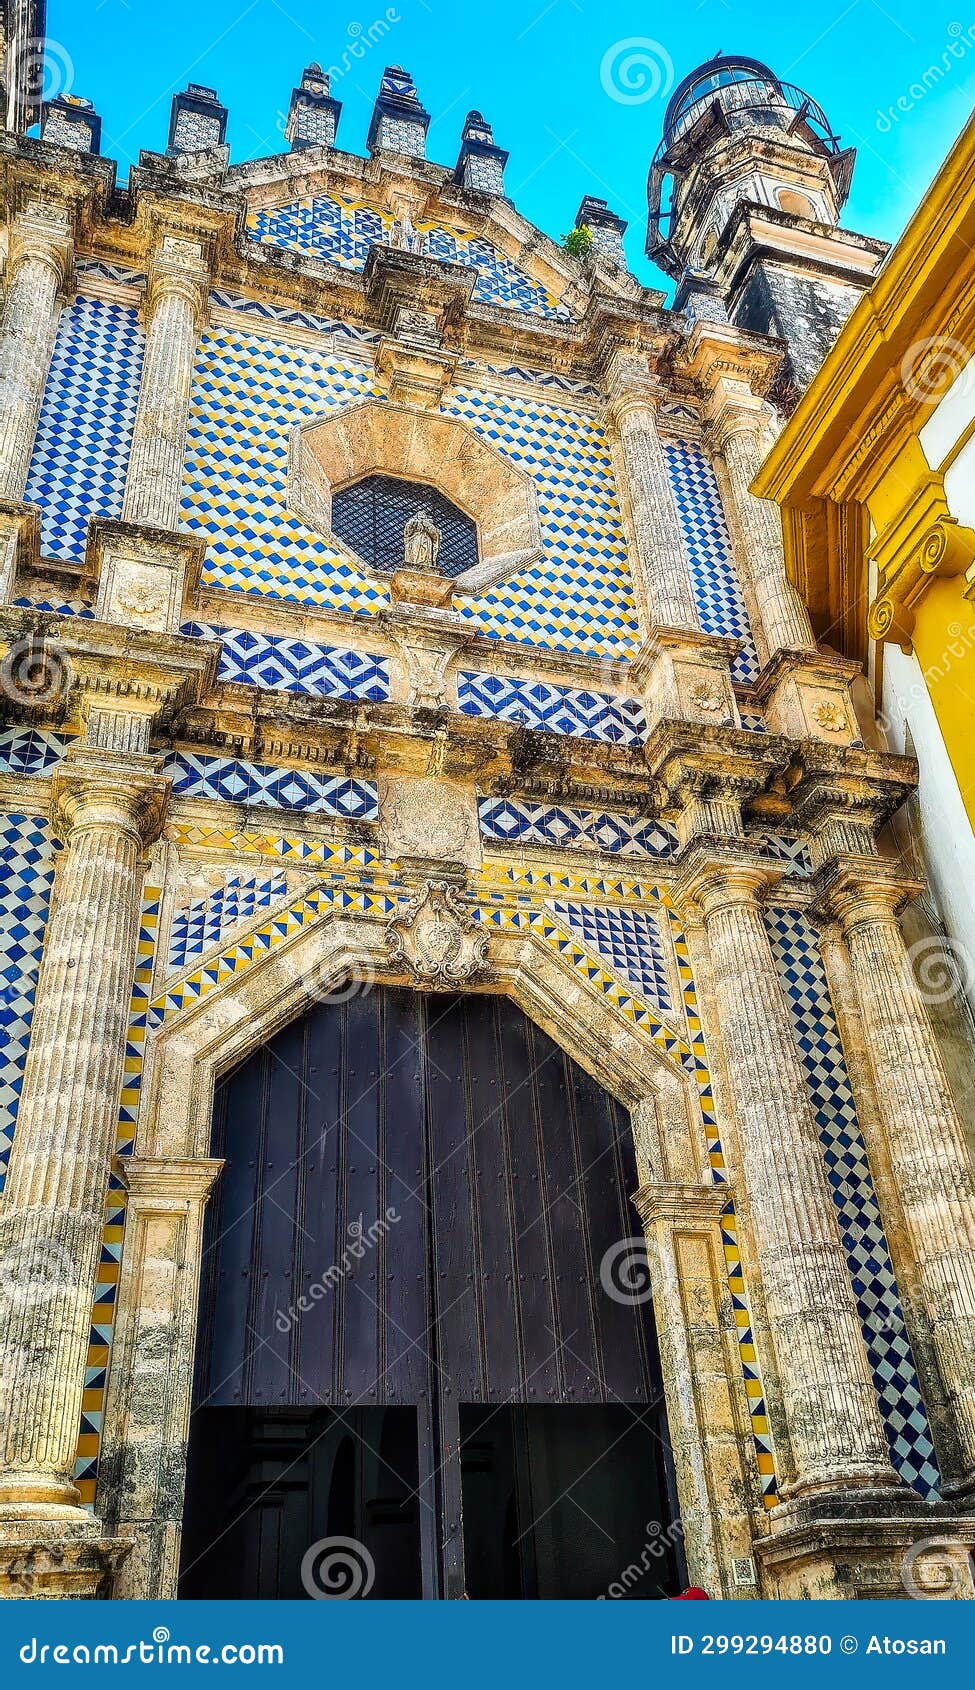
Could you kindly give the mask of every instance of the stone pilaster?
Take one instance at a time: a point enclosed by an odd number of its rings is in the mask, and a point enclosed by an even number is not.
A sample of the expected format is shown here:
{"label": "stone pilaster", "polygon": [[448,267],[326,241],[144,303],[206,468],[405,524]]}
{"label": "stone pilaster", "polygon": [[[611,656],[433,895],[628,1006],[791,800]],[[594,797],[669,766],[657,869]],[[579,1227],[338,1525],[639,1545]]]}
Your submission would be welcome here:
{"label": "stone pilaster", "polygon": [[668,1429],[676,1470],[689,1579],[712,1595],[742,1598],[759,1596],[758,1585],[732,1579],[733,1565],[749,1566],[752,1547],[751,1516],[761,1505],[750,1464],[747,1469],[741,1455],[748,1442],[748,1415],[723,1256],[721,1218],[731,1194],[730,1187],[681,1184],[667,1181],[641,1185],[633,1199],[646,1233],[661,1363],[666,1387]]}
{"label": "stone pilaster", "polygon": [[102,1467],[112,1510],[105,1524],[113,1536],[134,1542],[112,1594],[115,1598],[174,1599],[177,1593],[180,1529],[192,1393],[193,1364],[203,1220],[206,1201],[223,1164],[219,1161],[136,1157],[120,1159],[119,1169],[127,1188],[127,1236],[119,1292],[119,1317],[106,1407]]}
{"label": "stone pilaster", "polygon": [[166,233],[161,241],[150,268],[146,302],[146,350],[122,513],[123,522],[171,530],[177,527],[193,359],[206,308],[208,273],[202,244]]}
{"label": "stone pilaster", "polygon": [[776,1357],[791,1456],[783,1493],[796,1499],[845,1489],[895,1486],[845,1259],[828,1188],[819,1140],[758,900],[768,880],[768,867],[741,854],[699,848],[691,851],[677,895],[699,905],[710,948],[729,1083],[734,1096],[739,1149],[750,1214],[759,1240],[766,1309]]}
{"label": "stone pilaster", "polygon": [[740,539],[740,558],[759,620],[755,634],[765,661],[780,651],[815,649],[808,613],[786,571],[779,507],[774,502],[756,497],[749,490],[771,443],[768,412],[743,384],[722,380],[717,385],[710,411],[714,440],[726,466],[734,519]]}
{"label": "stone pilaster", "polygon": [[915,979],[898,921],[898,913],[920,888],[908,882],[894,866],[872,857],[839,858],[820,872],[821,901],[826,911],[840,923],[849,951],[851,968],[882,1111],[886,1147],[906,1234],[917,1269],[917,1286],[945,1394],[958,1468],[947,1476],[950,1489],[965,1495],[975,1489],[975,1182],[961,1127],[924,1002]]}
{"label": "stone pilaster", "polygon": [[698,630],[699,626],[690,571],[657,424],[657,407],[664,393],[650,378],[647,359],[618,349],[609,358],[604,379],[609,399],[608,414],[618,436],[636,550],[633,570],[646,635],[654,626]]}
{"label": "stone pilaster", "polygon": [[32,1534],[97,1537],[97,1524],[80,1509],[72,1478],[108,1171],[115,1140],[130,995],[136,954],[145,844],[159,832],[168,787],[152,756],[93,744],[97,713],[86,743],[71,751],[54,778],[54,804],[64,839],[44,951],[16,1131],[0,1222],[0,1256],[6,1292],[0,1355],[4,1418],[0,1472],[0,1544],[27,1540]]}
{"label": "stone pilaster", "polygon": [[47,202],[29,203],[15,218],[11,227],[6,293],[0,318],[0,500],[21,501],[30,467],[39,415],[73,251],[69,210]]}

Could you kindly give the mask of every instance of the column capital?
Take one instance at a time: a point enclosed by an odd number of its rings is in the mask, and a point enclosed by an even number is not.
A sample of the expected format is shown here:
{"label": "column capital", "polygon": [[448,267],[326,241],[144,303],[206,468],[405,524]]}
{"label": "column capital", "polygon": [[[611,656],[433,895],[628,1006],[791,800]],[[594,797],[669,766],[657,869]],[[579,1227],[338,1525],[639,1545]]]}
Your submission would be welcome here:
{"label": "column capital", "polygon": [[682,371],[694,379],[715,398],[723,392],[759,414],[771,415],[765,399],[777,375],[783,355],[769,347],[767,340],[730,324],[702,318],[695,323],[681,351],[680,362]]}
{"label": "column capital", "polygon": [[185,1208],[188,1204],[201,1203],[207,1199],[225,1164],[221,1158],[154,1158],[134,1156],[116,1157],[113,1168],[126,1187],[131,1208],[143,1214],[166,1213]]}
{"label": "column capital", "polygon": [[59,290],[64,291],[71,274],[74,247],[71,210],[56,200],[27,200],[10,222],[7,273],[12,277],[23,262],[32,260],[44,264],[54,272]]}
{"label": "column capital", "polygon": [[838,924],[845,938],[858,928],[879,923],[896,924],[902,911],[925,890],[923,883],[907,875],[896,862],[873,855],[847,854],[837,856],[820,868],[813,882],[815,897],[812,913]]}
{"label": "column capital", "polygon": [[728,1184],[706,1186],[667,1181],[647,1183],[637,1188],[631,1199],[644,1225],[649,1226],[660,1223],[707,1231],[719,1223],[734,1195],[732,1187]]}
{"label": "column capital", "polygon": [[194,329],[198,333],[206,321],[211,268],[207,249],[202,241],[163,231],[150,260],[145,298],[145,314],[149,321],[165,298],[179,298],[186,302],[193,314]]}
{"label": "column capital", "polygon": [[160,835],[171,784],[160,772],[162,757],[120,753],[83,744],[71,748],[52,776],[52,800],[55,822],[66,841],[79,831],[106,829],[134,836],[143,850]]}
{"label": "column capital", "polygon": [[701,837],[693,842],[678,864],[678,875],[670,890],[677,910],[689,920],[702,919],[706,922],[717,911],[730,907],[757,907],[767,891],[783,877],[786,866],[763,857],[749,847],[745,840]]}
{"label": "column capital", "polygon": [[806,742],[799,759],[800,772],[788,795],[796,825],[809,833],[817,867],[839,857],[852,857],[877,862],[874,840],[879,829],[910,796],[917,784],[917,766],[909,758],[857,748]]}
{"label": "column capital", "polygon": [[661,721],[651,733],[644,750],[648,767],[663,789],[667,806],[676,811],[681,844],[688,846],[698,837],[731,837],[743,842],[742,805],[765,790],[773,778],[789,766],[789,749],[776,735],[761,735],[695,721]]}

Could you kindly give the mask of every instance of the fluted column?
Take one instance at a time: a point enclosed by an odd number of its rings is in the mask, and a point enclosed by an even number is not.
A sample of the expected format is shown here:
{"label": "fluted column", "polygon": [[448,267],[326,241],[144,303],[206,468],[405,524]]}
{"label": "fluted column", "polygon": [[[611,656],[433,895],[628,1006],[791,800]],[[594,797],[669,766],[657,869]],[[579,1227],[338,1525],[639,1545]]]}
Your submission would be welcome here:
{"label": "fluted column", "polygon": [[0,1441],[0,1521],[86,1522],[72,1479],[108,1172],[114,1147],[131,990],[137,949],[144,846],[159,830],[167,784],[157,773],[155,757],[85,744],[70,753],[54,779],[54,796],[64,838],[44,950],[18,1118],[0,1216],[0,1298],[6,1293],[0,1328],[0,1386],[4,1419]]}
{"label": "fluted column", "polygon": [[615,352],[606,373],[610,417],[618,434],[632,518],[636,551],[636,588],[650,626],[699,630],[691,574],[657,425],[656,408],[660,395],[650,378],[646,360]]}
{"label": "fluted column", "polygon": [[11,228],[7,286],[0,322],[0,500],[21,501],[27,482],[40,412],[72,255],[72,244],[68,211],[58,206],[41,204],[30,206],[16,217]]}
{"label": "fluted column", "polygon": [[840,1236],[827,1182],[820,1144],[758,899],[768,876],[767,865],[693,854],[679,894],[698,902],[709,942],[728,1079],[734,1100],[741,1165],[756,1242],[794,1469],[786,1477],[785,1494],[801,1495],[853,1486],[895,1485]]}
{"label": "fluted column", "polygon": [[896,869],[870,858],[835,864],[825,871],[823,902],[840,923],[846,942],[873,1070],[892,1176],[898,1191],[905,1232],[915,1263],[924,1316],[940,1371],[959,1471],[948,1476],[952,1488],[963,1493],[975,1489],[975,1181],[963,1134],[931,1024],[913,972],[897,917],[915,888],[905,884]]}
{"label": "fluted column", "polygon": [[[721,392],[712,408],[714,438],[726,466],[735,521],[741,544],[742,566],[748,580],[760,624],[756,634],[766,661],[781,650],[801,650],[815,647],[808,613],[786,570],[779,508],[774,502],[756,497],[749,490],[771,443],[764,407],[746,391],[738,403]],[[720,383],[721,388],[739,384]]]}
{"label": "fluted column", "polygon": [[173,236],[164,236],[150,270],[146,307],[146,350],[122,512],[123,521],[171,529],[177,526],[184,458],[192,369],[199,331],[204,318],[207,293],[207,272],[200,244]]}

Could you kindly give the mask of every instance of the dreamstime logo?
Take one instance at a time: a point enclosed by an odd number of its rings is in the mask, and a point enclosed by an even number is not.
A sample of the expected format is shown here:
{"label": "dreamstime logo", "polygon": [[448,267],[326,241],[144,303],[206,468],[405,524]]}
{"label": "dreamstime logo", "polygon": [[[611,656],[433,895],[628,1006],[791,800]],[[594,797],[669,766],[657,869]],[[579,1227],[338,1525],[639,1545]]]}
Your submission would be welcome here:
{"label": "dreamstime logo", "polygon": [[75,1278],[74,1264],[68,1251],[55,1243],[41,1240],[11,1246],[0,1258],[0,1292],[12,1303],[38,1305],[71,1288]]}
{"label": "dreamstime logo", "polygon": [[964,371],[968,372],[965,379],[966,390],[970,387],[975,369],[972,365],[969,350],[958,340],[948,336],[934,336],[925,338],[912,344],[904,355],[900,368],[901,378],[906,392],[913,400],[924,403],[936,403],[942,399],[952,384]]}
{"label": "dreamstime logo", "polygon": [[340,947],[314,963],[303,976],[303,984],[310,999],[331,1004],[341,1004],[359,996],[367,996],[375,984],[375,972],[370,957],[354,947]]}
{"label": "dreamstime logo", "polygon": [[389,1206],[381,1217],[365,1228],[362,1213],[347,1225],[348,1242],[337,1261],[327,1268],[287,1310],[279,1309],[275,1310],[275,1327],[284,1335],[291,1331],[300,1315],[309,1313],[313,1304],[322,1300],[354,1271],[354,1264],[363,1259],[401,1218],[394,1206]]}
{"label": "dreamstime logo", "polygon": [[70,93],[74,82],[74,65],[66,46],[52,38],[32,37],[22,43],[16,53],[16,59],[19,83],[32,97],[46,102]]}
{"label": "dreamstime logo", "polygon": [[9,647],[0,663],[0,689],[17,705],[49,705],[65,697],[71,689],[74,674],[67,653],[57,644],[35,636],[27,636],[15,642]]}
{"label": "dreamstime logo", "polygon": [[908,114],[953,71],[954,65],[970,53],[975,42],[975,24],[964,25],[954,20],[947,27],[948,38],[939,58],[927,65],[918,78],[885,110],[878,108],[875,125],[882,135],[890,134],[902,115]]}
{"label": "dreamstime logo", "polygon": [[975,967],[967,950],[956,941],[946,936],[928,935],[910,947],[908,955],[918,987],[925,1002],[931,1005],[940,1005],[951,1002],[970,992],[975,982]]}
{"label": "dreamstime logo", "polygon": [[923,1600],[941,1600],[957,1598],[970,1587],[972,1574],[970,1549],[960,1541],[942,1537],[919,1540],[906,1554],[901,1565],[901,1581],[909,1596]]}
{"label": "dreamstime logo", "polygon": [[660,1521],[652,1520],[646,1523],[645,1529],[647,1536],[638,1560],[629,1563],[609,1586],[606,1592],[599,1595],[596,1600],[613,1600],[625,1598],[631,1589],[658,1563],[666,1557],[668,1552],[683,1536],[684,1528],[681,1520],[677,1519],[665,1529]]}
{"label": "dreamstime logo", "polygon": [[[368,26],[354,20],[345,27],[349,43],[344,49],[339,60],[325,67],[324,72],[330,87],[356,67],[376,45],[380,44],[389,33],[391,28],[403,20],[394,6],[388,6],[382,17],[374,19]],[[287,128],[288,113],[279,110],[277,117],[277,128],[283,134]]]}
{"label": "dreamstime logo", "polygon": [[600,66],[600,81],[605,92],[616,102],[625,105],[638,105],[668,94],[674,83],[674,66],[669,54],[659,41],[644,37],[630,37],[616,42],[605,51]]}
{"label": "dreamstime logo", "polygon": [[375,1563],[370,1553],[362,1543],[355,1539],[336,1536],[320,1540],[310,1546],[301,1562],[301,1579],[303,1587],[309,1596],[317,1600],[340,1600],[361,1599],[367,1596],[375,1580]]}
{"label": "dreamstime logo", "polygon": [[612,1245],[605,1253],[600,1264],[600,1283],[609,1297],[622,1304],[641,1304],[650,1301],[653,1296],[646,1240],[642,1238],[627,1238]]}

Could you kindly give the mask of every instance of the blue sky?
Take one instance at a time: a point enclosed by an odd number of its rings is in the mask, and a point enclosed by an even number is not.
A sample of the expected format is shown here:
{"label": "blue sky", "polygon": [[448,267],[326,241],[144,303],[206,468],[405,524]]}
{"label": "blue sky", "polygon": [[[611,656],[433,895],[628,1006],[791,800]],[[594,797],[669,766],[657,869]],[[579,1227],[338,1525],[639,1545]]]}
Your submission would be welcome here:
{"label": "blue sky", "polygon": [[118,159],[123,179],[141,149],[165,147],[171,94],[191,79],[211,84],[230,110],[229,141],[236,161],[283,150],[283,116],[302,67],[312,59],[341,68],[332,90],[343,104],[338,143],[350,152],[364,152],[369,116],[384,63],[399,62],[411,71],[432,119],[427,154],[452,167],[465,113],[477,106],[494,125],[497,141],[511,153],[506,186],[520,211],[557,239],[570,227],[583,192],[598,193],[631,222],[626,242],[632,268],[648,284],[666,283],[644,258],[646,172],[660,133],[669,85],[718,50],[750,53],[814,96],[859,157],[845,222],[858,231],[890,239],[900,231],[975,102],[975,0],[831,0],[775,6],[767,0],[686,0],[665,6],[626,0],[339,0],[48,0],[49,81],[92,99],[103,119],[103,150]]}

